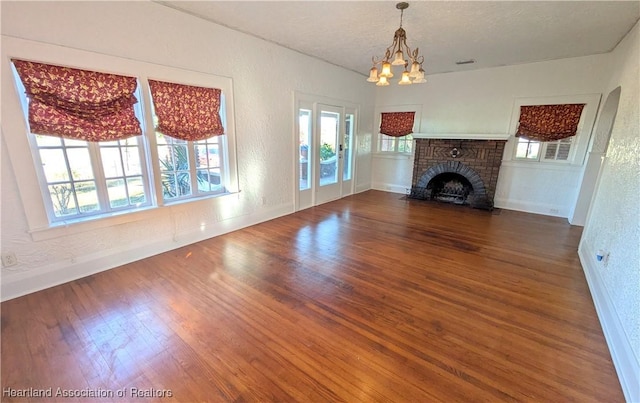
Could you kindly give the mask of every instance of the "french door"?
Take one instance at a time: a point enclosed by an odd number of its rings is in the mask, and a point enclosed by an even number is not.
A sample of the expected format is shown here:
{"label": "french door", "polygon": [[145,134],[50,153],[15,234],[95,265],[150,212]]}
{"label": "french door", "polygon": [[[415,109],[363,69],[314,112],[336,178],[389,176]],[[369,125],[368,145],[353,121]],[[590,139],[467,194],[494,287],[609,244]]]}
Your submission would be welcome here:
{"label": "french door", "polygon": [[354,108],[316,103],[299,102],[298,111],[299,151],[298,149],[299,167],[297,209],[301,209],[335,200],[353,193],[353,144],[355,133],[355,124],[356,112]]}

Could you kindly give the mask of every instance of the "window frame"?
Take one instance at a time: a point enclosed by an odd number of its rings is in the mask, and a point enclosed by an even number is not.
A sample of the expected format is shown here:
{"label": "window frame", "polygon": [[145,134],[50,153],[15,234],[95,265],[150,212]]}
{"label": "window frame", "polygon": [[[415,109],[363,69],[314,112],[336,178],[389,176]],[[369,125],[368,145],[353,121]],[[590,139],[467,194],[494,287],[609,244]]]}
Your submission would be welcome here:
{"label": "window frame", "polygon": [[[226,158],[221,163],[221,180],[227,190],[224,194],[206,195],[184,200],[179,202],[201,202],[239,193],[232,79],[208,73],[199,72],[59,46],[3,36],[2,58],[4,65],[2,71],[2,107],[4,116],[20,116],[20,118],[2,119],[2,135],[17,184],[20,200],[24,208],[29,233],[34,240],[41,240],[144,219],[152,212],[175,204],[163,203],[160,191],[159,175],[152,169],[158,158],[151,112],[148,78],[221,89],[225,99],[225,110],[220,112],[225,128],[224,142],[226,149]],[[33,155],[29,131],[20,100],[17,95],[18,87],[13,76],[12,58],[36,61],[51,64],[115,74],[134,76],[138,79],[139,90],[138,104],[142,111],[142,123],[144,143],[147,148],[143,159],[148,171],[154,171],[149,177],[149,205],[134,209],[121,210],[80,218],[51,221],[44,201],[49,197],[41,191],[41,179],[34,158],[25,158],[26,155]]]}

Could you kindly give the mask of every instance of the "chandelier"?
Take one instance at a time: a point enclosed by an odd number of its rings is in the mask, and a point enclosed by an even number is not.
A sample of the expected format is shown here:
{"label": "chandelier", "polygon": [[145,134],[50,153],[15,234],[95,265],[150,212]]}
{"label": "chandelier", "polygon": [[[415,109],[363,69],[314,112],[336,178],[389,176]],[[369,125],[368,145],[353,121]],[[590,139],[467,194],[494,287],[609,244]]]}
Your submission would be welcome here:
{"label": "chandelier", "polygon": [[[387,48],[383,59],[378,59],[374,56],[372,59],[373,66],[370,71],[368,82],[375,82],[377,86],[385,86],[389,85],[389,79],[394,76],[391,69],[391,65],[401,65],[405,67],[398,85],[409,85],[413,83],[426,83],[425,72],[422,66],[425,57],[419,55],[418,47],[412,52],[406,42],[406,32],[402,27],[402,19],[404,10],[408,8],[409,4],[405,2],[401,2],[396,5],[397,9],[401,10],[400,26],[395,32],[392,45]],[[381,70],[379,74],[377,65],[381,65]],[[390,60],[393,55],[393,61]],[[409,63],[411,66],[409,70]]]}

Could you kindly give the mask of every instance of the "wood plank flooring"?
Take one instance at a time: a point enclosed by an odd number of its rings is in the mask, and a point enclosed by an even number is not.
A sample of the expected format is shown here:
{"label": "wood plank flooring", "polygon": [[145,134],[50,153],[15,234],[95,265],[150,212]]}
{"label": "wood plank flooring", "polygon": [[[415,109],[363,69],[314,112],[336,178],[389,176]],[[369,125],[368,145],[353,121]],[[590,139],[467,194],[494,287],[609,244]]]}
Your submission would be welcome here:
{"label": "wood plank flooring", "polygon": [[[624,400],[576,253],[581,231],[562,219],[503,210],[488,212],[457,206],[405,200],[398,194],[369,191],[16,299],[2,303],[1,358],[3,401],[243,401],[314,402],[539,401],[620,402]],[[31,398],[10,397],[10,393],[31,393]],[[33,393],[52,394],[44,400]],[[55,396],[67,392],[76,397]]]}

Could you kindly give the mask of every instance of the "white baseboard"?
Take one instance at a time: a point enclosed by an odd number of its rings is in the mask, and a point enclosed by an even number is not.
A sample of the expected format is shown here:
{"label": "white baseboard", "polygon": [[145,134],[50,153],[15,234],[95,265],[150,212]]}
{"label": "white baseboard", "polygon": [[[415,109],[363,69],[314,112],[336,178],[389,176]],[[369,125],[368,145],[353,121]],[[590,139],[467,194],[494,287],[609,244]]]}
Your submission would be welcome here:
{"label": "white baseboard", "polygon": [[357,184],[355,188],[355,193],[360,193],[371,189],[371,185],[370,183],[367,183],[363,184]]}
{"label": "white baseboard", "polygon": [[536,214],[566,218],[568,217],[568,212],[564,206],[555,205],[551,204],[535,203],[525,201],[513,200],[504,198],[494,197],[494,206],[497,208],[519,211]]}
{"label": "white baseboard", "polygon": [[605,338],[607,342],[618,377],[620,381],[625,398],[627,402],[640,402],[640,364],[633,351],[629,340],[625,332],[614,305],[598,271],[599,264],[595,258],[595,252],[581,243],[578,253],[589,287]]}
{"label": "white baseboard", "polygon": [[408,191],[411,187],[411,185],[402,185],[390,183],[374,182],[372,185],[372,189],[406,195]]}
{"label": "white baseboard", "polygon": [[203,231],[199,228],[186,232],[181,232],[174,237],[170,236],[153,243],[126,250],[102,252],[78,258],[71,263],[60,262],[30,270],[2,275],[0,289],[1,301],[5,301],[81,278],[184,246],[276,218],[293,213],[295,209],[291,203],[217,222],[215,228]]}

